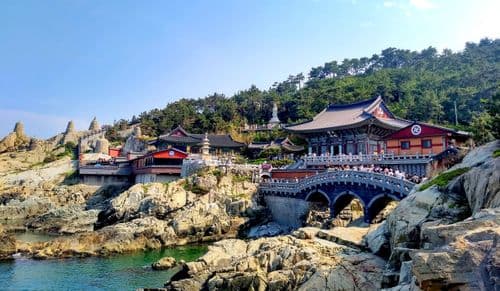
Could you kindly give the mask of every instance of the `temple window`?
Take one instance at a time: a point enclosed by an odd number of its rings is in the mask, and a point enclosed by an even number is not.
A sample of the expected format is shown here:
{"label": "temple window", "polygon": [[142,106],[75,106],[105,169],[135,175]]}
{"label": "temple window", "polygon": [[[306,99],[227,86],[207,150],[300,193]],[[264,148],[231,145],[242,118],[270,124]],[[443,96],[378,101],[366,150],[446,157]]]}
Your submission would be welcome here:
{"label": "temple window", "polygon": [[401,148],[402,150],[406,150],[410,149],[410,141],[401,141]]}
{"label": "temple window", "polygon": [[430,139],[425,139],[427,140],[422,140],[422,148],[432,148],[432,140]]}

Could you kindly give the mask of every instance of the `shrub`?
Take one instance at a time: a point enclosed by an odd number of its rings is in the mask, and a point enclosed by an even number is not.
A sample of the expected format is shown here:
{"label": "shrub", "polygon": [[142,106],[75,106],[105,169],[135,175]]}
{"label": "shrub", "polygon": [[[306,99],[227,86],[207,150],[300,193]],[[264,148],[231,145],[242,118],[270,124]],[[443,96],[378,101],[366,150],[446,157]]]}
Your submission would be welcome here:
{"label": "shrub", "polygon": [[493,155],[493,159],[494,158],[500,157],[500,149],[498,149],[494,151],[492,157]]}
{"label": "shrub", "polygon": [[446,186],[451,180],[469,171],[471,169],[467,167],[463,168],[460,168],[455,170],[444,172],[437,176],[433,179],[420,187],[420,191],[424,190],[434,185],[436,185],[441,188]]}

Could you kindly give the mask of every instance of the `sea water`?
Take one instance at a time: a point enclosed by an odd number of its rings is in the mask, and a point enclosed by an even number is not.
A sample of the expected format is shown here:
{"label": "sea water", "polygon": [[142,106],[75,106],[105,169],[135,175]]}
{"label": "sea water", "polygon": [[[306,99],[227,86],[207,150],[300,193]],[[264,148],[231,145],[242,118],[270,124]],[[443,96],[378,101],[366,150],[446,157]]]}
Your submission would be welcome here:
{"label": "sea water", "polygon": [[36,260],[25,258],[18,258],[12,261],[0,262],[0,290],[134,290],[141,287],[154,288],[162,287],[170,278],[173,274],[174,270],[156,271],[151,269],[151,264],[163,257],[170,256],[178,260],[193,261],[203,255],[208,250],[206,245],[192,245],[153,251],[138,252],[107,257],[101,257],[66,259]]}

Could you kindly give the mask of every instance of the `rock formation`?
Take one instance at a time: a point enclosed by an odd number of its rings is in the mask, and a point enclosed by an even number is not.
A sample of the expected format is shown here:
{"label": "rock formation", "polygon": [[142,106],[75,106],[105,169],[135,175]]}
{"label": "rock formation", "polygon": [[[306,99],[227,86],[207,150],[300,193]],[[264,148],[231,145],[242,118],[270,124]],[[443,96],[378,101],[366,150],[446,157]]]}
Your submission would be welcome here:
{"label": "rock formation", "polygon": [[89,126],[89,131],[94,131],[92,132],[99,131],[101,128],[98,122],[96,117],[94,117]]}
{"label": "rock formation", "polygon": [[10,259],[12,259],[12,255],[17,252],[16,242],[15,238],[13,236],[6,233],[3,228],[1,224],[0,226],[0,261]]}
{"label": "rock formation", "polygon": [[175,275],[170,283],[166,285],[167,290],[198,290],[202,289],[215,290],[376,290],[382,279],[383,260],[373,255],[365,253],[337,244],[321,240],[300,239],[290,236],[283,236],[272,238],[263,238],[247,242],[240,240],[225,240],[214,243],[206,254],[196,261],[183,264],[181,271]]}
{"label": "rock formation", "polygon": [[30,144],[30,138],[27,137],[24,132],[24,126],[21,122],[17,122],[14,127],[14,131],[9,134],[0,141],[0,153],[10,151],[14,151],[22,149],[28,148]]}
{"label": "rock formation", "polygon": [[75,129],[73,121],[69,121],[66,128],[65,132],[63,133],[63,137],[61,140],[61,144],[66,144],[70,142],[75,144],[75,146],[78,142],[78,140],[81,135],[81,133],[77,132]]}
{"label": "rock formation", "polygon": [[499,147],[497,141],[476,149],[466,156],[461,164],[456,165],[452,168],[471,167],[470,170],[449,182],[447,186],[441,188],[434,186],[422,191],[417,190],[401,201],[379,228],[366,236],[367,245],[373,252],[386,255],[390,253],[389,261],[390,267],[386,272],[385,288],[401,284],[393,288],[404,290],[412,290],[417,287],[426,290],[457,288],[465,290],[494,290],[492,286],[500,286],[500,263],[498,259],[497,245],[500,234],[500,197],[499,158],[493,158],[493,151]]}
{"label": "rock formation", "polygon": [[143,152],[147,150],[147,145],[146,141],[142,139],[142,134],[140,126],[135,126],[137,127],[134,127],[133,133],[127,138],[122,150],[122,154],[125,155],[128,153],[133,152]]}
{"label": "rock formation", "polygon": [[177,264],[176,259],[172,257],[164,257],[151,265],[152,269],[157,270],[165,270],[169,269],[173,267]]}

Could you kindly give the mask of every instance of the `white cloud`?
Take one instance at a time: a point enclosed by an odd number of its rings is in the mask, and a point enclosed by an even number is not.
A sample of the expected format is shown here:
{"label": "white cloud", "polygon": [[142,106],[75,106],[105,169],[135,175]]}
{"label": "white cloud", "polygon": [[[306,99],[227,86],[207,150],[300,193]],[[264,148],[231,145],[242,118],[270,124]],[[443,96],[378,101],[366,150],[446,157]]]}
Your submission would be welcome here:
{"label": "white cloud", "polygon": [[431,9],[436,7],[436,5],[429,0],[410,0],[409,2],[411,6],[412,6],[418,9]]}

